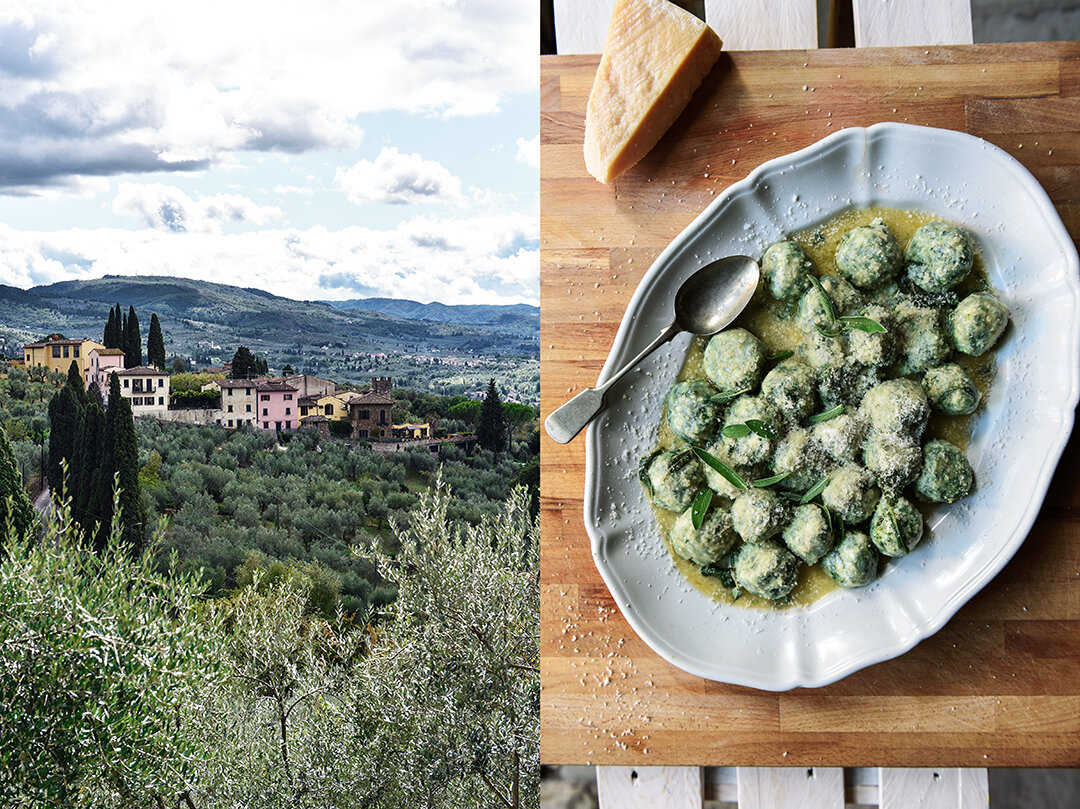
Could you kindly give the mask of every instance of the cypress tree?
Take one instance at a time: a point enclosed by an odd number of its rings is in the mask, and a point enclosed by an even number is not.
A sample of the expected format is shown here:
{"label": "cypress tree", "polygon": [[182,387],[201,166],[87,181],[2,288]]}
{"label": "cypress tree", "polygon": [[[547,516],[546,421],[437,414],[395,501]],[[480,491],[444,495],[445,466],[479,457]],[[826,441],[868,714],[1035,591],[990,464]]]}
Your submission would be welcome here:
{"label": "cypress tree", "polygon": [[63,479],[63,460],[71,463],[76,436],[76,430],[80,406],[73,389],[70,385],[66,385],[52,397],[48,408],[50,425],[49,452],[47,474],[51,491],[56,495],[60,495]]}
{"label": "cypress tree", "polygon": [[69,366],[67,385],[71,387],[76,399],[81,406],[86,404],[88,400],[86,393],[84,377],[80,371],[76,361],[73,359]]}
{"label": "cypress tree", "polygon": [[124,324],[123,349],[125,353],[125,368],[130,368],[142,365],[142,350],[141,333],[137,316],[133,306],[129,306],[129,311]]}
{"label": "cypress tree", "polygon": [[143,542],[142,538],[145,520],[140,491],[138,457],[138,443],[130,400],[120,397],[117,406],[117,414],[114,424],[112,454],[120,490],[119,502],[121,523],[124,537],[130,544],[132,555],[141,554]]}
{"label": "cypress tree", "polygon": [[115,451],[115,439],[121,399],[119,378],[115,372],[110,374],[109,397],[102,431],[98,464],[91,476],[90,490],[87,502],[87,509],[99,522],[97,531],[94,535],[95,549],[99,552],[104,548],[108,538],[112,516],[113,494],[116,468]]}
{"label": "cypress tree", "polygon": [[23,485],[22,479],[14,453],[4,430],[0,430],[0,531],[6,535],[9,523],[15,535],[24,535],[34,523],[35,512]]}
{"label": "cypress tree", "polygon": [[112,343],[115,338],[115,313],[114,309],[110,307],[108,320],[105,326],[102,341],[103,345],[108,348],[112,347]]}
{"label": "cypress tree", "polygon": [[477,439],[481,447],[496,452],[504,450],[507,442],[507,431],[504,411],[495,386],[495,381],[492,377],[489,382],[488,390],[480,412],[477,433]]}
{"label": "cypress tree", "polygon": [[109,319],[105,331],[103,338],[104,345],[108,348],[123,348],[123,316],[118,302],[114,308],[110,309]]}
{"label": "cypress tree", "polygon": [[238,379],[249,379],[257,375],[257,361],[250,349],[245,346],[239,346],[232,359],[231,372],[231,378]]}
{"label": "cypress tree", "polygon": [[164,372],[166,361],[165,347],[160,322],[156,313],[153,313],[149,329],[147,344],[147,363],[156,367]]}
{"label": "cypress tree", "polygon": [[92,400],[83,409],[75,465],[78,473],[69,475],[71,481],[73,510],[76,519],[89,537],[95,521],[100,519],[93,482],[95,472],[102,463],[105,416],[102,407]]}

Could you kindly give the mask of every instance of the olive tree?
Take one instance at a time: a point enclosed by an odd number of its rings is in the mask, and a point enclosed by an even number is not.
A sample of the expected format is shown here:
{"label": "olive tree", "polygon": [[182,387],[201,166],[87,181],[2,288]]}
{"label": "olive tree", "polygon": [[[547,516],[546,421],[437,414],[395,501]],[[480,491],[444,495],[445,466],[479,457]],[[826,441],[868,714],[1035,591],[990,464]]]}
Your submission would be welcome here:
{"label": "olive tree", "polygon": [[100,554],[90,552],[65,500],[46,518],[43,537],[7,535],[0,558],[0,705],[0,804],[5,807],[175,805],[186,789],[201,750],[180,723],[181,709],[196,692],[219,679],[217,630],[198,615],[195,598],[204,587],[191,577],[157,573],[150,549],[134,559],[122,539],[118,517]]}
{"label": "olive tree", "polygon": [[414,509],[408,531],[398,528],[401,550],[395,557],[381,556],[380,573],[399,590],[397,600],[386,611],[386,624],[374,646],[368,668],[373,699],[384,708],[383,735],[398,764],[397,793],[387,805],[484,807],[503,806],[512,809],[537,805],[539,761],[538,527],[530,514],[527,493],[516,488],[500,512],[474,527],[463,527],[448,514],[452,499],[440,476]]}

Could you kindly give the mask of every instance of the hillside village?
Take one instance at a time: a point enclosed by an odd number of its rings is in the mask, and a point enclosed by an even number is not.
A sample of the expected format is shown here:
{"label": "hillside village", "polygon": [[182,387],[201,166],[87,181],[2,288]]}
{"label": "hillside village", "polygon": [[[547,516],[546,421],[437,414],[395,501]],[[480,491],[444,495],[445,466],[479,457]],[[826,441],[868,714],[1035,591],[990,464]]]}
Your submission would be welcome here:
{"label": "hillside village", "polygon": [[108,392],[110,375],[117,374],[122,396],[130,401],[134,416],[193,424],[216,424],[231,430],[246,426],[259,430],[288,432],[311,426],[322,434],[374,441],[413,441],[433,438],[430,423],[392,423],[394,402],[391,378],[373,376],[371,386],[361,390],[339,389],[333,381],[306,374],[231,378],[231,361],[219,369],[208,369],[212,378],[200,386],[204,395],[194,404],[174,398],[170,392],[170,374],[152,365],[125,366],[126,352],[89,338],[69,339],[56,335],[45,340],[24,345],[21,366],[65,373],[75,362],[87,390],[95,385],[100,393]]}

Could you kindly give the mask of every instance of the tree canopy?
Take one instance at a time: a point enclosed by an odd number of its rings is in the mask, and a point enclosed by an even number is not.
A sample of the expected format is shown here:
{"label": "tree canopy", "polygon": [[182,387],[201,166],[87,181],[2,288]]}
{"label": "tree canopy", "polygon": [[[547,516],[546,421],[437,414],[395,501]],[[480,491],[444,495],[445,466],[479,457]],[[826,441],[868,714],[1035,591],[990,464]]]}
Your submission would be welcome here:
{"label": "tree canopy", "polygon": [[125,354],[125,368],[141,367],[143,358],[141,332],[138,318],[133,306],[129,306],[129,311],[124,321],[123,332],[123,343],[122,348]]}
{"label": "tree canopy", "polygon": [[266,360],[258,357],[246,346],[239,346],[233,356],[230,376],[234,379],[251,379],[268,373],[268,366]]}
{"label": "tree canopy", "polygon": [[160,322],[156,313],[152,313],[147,342],[147,363],[164,371],[166,366],[166,354],[164,340]]}
{"label": "tree canopy", "polygon": [[488,390],[479,415],[479,421],[476,432],[478,441],[481,446],[494,452],[504,451],[507,447],[507,430],[505,413],[496,388],[493,377],[489,382]]}

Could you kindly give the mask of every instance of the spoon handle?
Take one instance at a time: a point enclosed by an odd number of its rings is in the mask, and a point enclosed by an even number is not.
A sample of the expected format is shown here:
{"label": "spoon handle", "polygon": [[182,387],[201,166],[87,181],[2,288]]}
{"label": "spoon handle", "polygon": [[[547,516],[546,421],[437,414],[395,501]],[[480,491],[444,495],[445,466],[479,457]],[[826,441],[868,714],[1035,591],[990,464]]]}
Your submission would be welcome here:
{"label": "spoon handle", "polygon": [[545,428],[550,437],[558,443],[565,444],[572,440],[591,421],[597,416],[604,406],[604,399],[608,390],[632,368],[639,364],[645,357],[670,340],[682,330],[674,321],[635,357],[624,365],[604,383],[593,388],[585,389],[550,414],[545,421]]}

